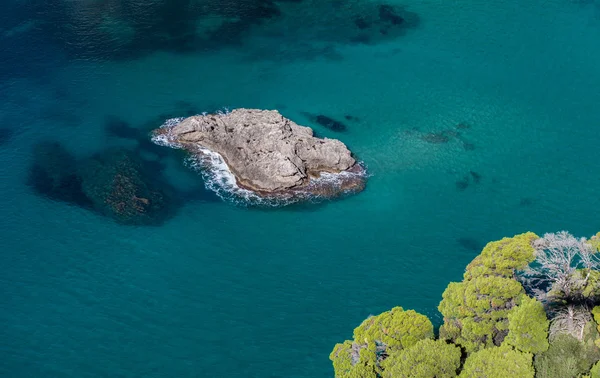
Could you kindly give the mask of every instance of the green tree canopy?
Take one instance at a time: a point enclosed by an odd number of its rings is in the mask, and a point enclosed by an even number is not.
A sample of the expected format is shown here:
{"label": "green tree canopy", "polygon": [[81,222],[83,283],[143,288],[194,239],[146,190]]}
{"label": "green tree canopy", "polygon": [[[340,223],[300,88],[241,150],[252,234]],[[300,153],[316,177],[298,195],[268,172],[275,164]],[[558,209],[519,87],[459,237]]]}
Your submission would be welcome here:
{"label": "green tree canopy", "polygon": [[343,343],[336,344],[330,356],[330,359],[333,363],[335,375],[336,378],[377,378],[376,356],[369,356],[369,349],[364,349],[359,351],[353,350],[353,342],[348,340]]}
{"label": "green tree canopy", "polygon": [[506,346],[500,347],[493,347],[481,350],[470,355],[466,360],[462,371],[459,378],[505,378],[510,377],[529,378],[533,378],[535,373],[532,363],[532,354],[518,351]]}
{"label": "green tree canopy", "polygon": [[471,280],[467,280],[460,283],[451,283],[443,294],[443,298],[438,308],[444,317],[444,323],[440,330],[440,336],[463,346],[469,352],[501,343],[508,328],[508,321],[507,317],[510,309],[516,305],[524,292],[521,284],[515,280],[498,276],[483,276]]}
{"label": "green tree canopy", "polygon": [[396,307],[377,316],[372,316],[363,321],[363,323],[354,330],[354,339],[335,346],[329,358],[333,361],[336,377],[374,377],[382,372],[381,362],[390,354],[415,345],[420,340],[433,338],[433,325],[427,317],[412,310],[405,311],[402,307]]}
{"label": "green tree canopy", "polygon": [[538,378],[575,378],[588,372],[592,366],[600,357],[598,349],[594,344],[592,340],[582,342],[568,334],[560,334],[551,342],[547,351],[536,356],[534,364]]}
{"label": "green tree canopy", "polygon": [[431,322],[427,317],[412,310],[405,311],[402,307],[394,307],[393,309],[376,316],[372,316],[363,321],[361,325],[354,330],[354,338],[357,343],[364,343],[377,342],[385,345],[388,351],[392,349],[397,350],[415,345],[420,340],[433,337],[433,326]]}
{"label": "green tree canopy", "polygon": [[523,352],[528,352],[536,354],[546,351],[549,345],[548,340],[548,330],[549,324],[542,303],[533,298],[523,296],[520,305],[512,309],[508,315],[508,323],[509,332],[503,342]]}
{"label": "green tree canopy", "polygon": [[476,277],[494,275],[510,278],[514,278],[514,274],[515,270],[520,270],[524,268],[535,259],[535,250],[532,245],[533,241],[540,237],[530,231],[510,238],[506,237],[498,241],[491,242],[486,245],[480,255],[475,258],[467,267],[464,276],[465,281]]}
{"label": "green tree canopy", "polygon": [[460,366],[461,352],[460,348],[453,344],[449,344],[442,340],[436,340],[426,339],[420,341],[410,348],[401,350],[390,355],[382,364],[384,369],[382,376],[384,378],[450,378],[455,377]]}
{"label": "green tree canopy", "polygon": [[591,369],[590,373],[590,377],[593,378],[600,378],[600,362],[597,362]]}
{"label": "green tree canopy", "polygon": [[469,353],[487,347],[500,345],[508,331],[508,313],[517,304],[524,293],[521,283],[516,280],[515,271],[526,268],[535,258],[535,250],[532,245],[533,241],[539,238],[536,234],[530,232],[488,243],[481,253],[467,266],[463,281],[459,283],[450,283],[443,294],[443,298],[438,308],[444,317],[444,323],[440,330],[440,336],[463,346]]}

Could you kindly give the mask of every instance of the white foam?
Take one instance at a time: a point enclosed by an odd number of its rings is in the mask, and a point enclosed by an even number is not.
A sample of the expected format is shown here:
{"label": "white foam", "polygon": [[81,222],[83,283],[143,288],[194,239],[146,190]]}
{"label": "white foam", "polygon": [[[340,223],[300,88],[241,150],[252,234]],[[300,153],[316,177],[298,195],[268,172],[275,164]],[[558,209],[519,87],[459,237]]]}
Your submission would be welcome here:
{"label": "white foam", "polygon": [[[224,159],[219,153],[203,148],[198,148],[197,152],[188,157],[185,162],[187,166],[198,171],[202,175],[206,187],[214,192],[225,201],[244,206],[262,206],[277,207],[289,205],[301,201],[316,201],[321,199],[314,189],[323,186],[328,186],[341,189],[344,180],[353,177],[366,177],[364,168],[361,173],[350,172],[330,173],[322,173],[320,177],[311,179],[306,189],[291,192],[272,197],[262,197],[250,190],[239,187],[235,178]],[[183,147],[179,144],[174,142],[169,130],[186,118],[172,118],[165,121],[160,128],[167,128],[166,132],[153,136],[152,141],[159,145],[179,149]],[[360,163],[364,167],[364,163]]]}
{"label": "white foam", "polygon": [[160,127],[162,128],[167,127],[173,127],[177,125],[185,119],[185,117],[178,117],[176,118],[167,119]]}
{"label": "white foam", "polygon": [[213,151],[206,149],[199,149],[198,153],[190,156],[186,161],[186,165],[200,172],[204,180],[206,188],[214,192],[222,199],[228,202],[243,206],[255,206],[278,207],[286,206],[301,201],[318,201],[324,199],[311,190],[323,185],[339,188],[341,192],[341,187],[344,180],[350,177],[365,177],[363,173],[344,172],[336,173],[322,173],[320,177],[311,179],[310,183],[305,189],[287,193],[272,197],[263,197],[250,190],[239,187],[234,175],[221,155]]}
{"label": "white foam", "polygon": [[179,149],[183,147],[178,143],[174,143],[171,136],[170,129],[178,124],[186,118],[180,117],[176,118],[167,119],[159,128],[166,128],[167,132],[159,134],[154,134],[151,138],[152,142],[158,145],[167,147]]}
{"label": "white foam", "polygon": [[207,149],[199,149],[197,154],[190,156],[186,161],[186,165],[200,172],[204,180],[206,188],[215,192],[221,198],[228,201],[232,200],[237,203],[239,200],[253,202],[257,200],[258,196],[254,193],[238,186],[235,177],[220,154]]}

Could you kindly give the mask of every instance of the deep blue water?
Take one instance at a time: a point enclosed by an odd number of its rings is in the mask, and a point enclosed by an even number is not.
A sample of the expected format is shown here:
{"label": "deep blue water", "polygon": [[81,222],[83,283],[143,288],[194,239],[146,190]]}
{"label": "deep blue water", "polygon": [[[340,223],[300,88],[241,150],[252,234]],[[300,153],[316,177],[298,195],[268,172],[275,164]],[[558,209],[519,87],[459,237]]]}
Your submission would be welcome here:
{"label": "deep blue water", "polygon": [[[0,247],[0,377],[332,377],[328,356],[334,344],[352,336],[352,329],[366,317],[398,305],[425,313],[440,323],[436,307],[449,280],[459,280],[464,267],[486,242],[530,230],[540,234],[566,229],[582,237],[597,232],[600,105],[600,3],[593,0],[416,1],[388,1],[395,13],[373,1],[151,1],[8,1],[0,17]],[[363,194],[328,203],[276,209],[236,207],[204,189],[200,175],[184,165],[181,154],[106,133],[109,120],[144,135],[166,117],[241,106],[276,109],[297,122],[314,127],[318,134],[341,139],[366,163],[372,175]],[[79,160],[118,145],[162,164],[162,179],[175,189],[182,204],[159,226],[126,226],[85,208],[41,196],[28,185],[36,145],[47,140],[59,142]],[[348,130],[340,134],[311,123],[306,113],[327,115],[346,122]]]}

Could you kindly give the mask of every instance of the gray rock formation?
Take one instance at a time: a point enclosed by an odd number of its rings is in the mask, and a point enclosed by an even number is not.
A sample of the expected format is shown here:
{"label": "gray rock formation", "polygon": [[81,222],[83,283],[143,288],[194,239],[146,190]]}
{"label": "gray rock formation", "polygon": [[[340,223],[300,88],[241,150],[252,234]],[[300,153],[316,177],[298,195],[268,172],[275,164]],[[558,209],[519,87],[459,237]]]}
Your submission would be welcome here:
{"label": "gray rock formation", "polygon": [[[303,190],[309,190],[329,196],[334,195],[341,191],[358,191],[364,188],[364,170],[355,160],[346,146],[338,140],[314,137],[311,128],[298,125],[284,117],[277,111],[246,109],[234,109],[228,114],[214,114],[189,117],[176,124],[159,128],[155,133],[168,141],[193,153],[202,153],[202,149],[207,149],[221,155],[236,178],[238,186],[263,194]],[[347,172],[353,174],[343,175],[345,179],[336,183],[335,188],[328,188],[324,185],[315,185],[322,173],[342,173]]]}

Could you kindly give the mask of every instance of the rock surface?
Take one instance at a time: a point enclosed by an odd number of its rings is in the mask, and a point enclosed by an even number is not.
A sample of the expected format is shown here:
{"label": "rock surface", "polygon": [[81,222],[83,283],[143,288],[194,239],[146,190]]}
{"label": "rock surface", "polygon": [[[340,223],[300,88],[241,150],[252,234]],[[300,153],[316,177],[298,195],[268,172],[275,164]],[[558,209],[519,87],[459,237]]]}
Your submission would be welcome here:
{"label": "rock surface", "polygon": [[[284,117],[277,111],[246,109],[234,109],[229,113],[192,116],[172,125],[162,127],[155,131],[155,135],[165,139],[168,143],[181,147],[195,154],[202,154],[203,148],[220,154],[235,177],[239,186],[264,195],[276,193],[305,190],[329,196],[349,191],[361,191],[364,187],[364,169],[358,164],[346,146],[338,140],[314,137],[311,128],[298,125]],[[314,183],[327,180],[317,180],[325,173],[342,173],[334,188]]]}

